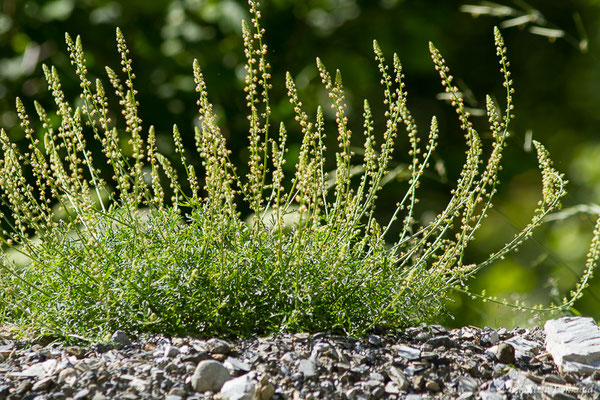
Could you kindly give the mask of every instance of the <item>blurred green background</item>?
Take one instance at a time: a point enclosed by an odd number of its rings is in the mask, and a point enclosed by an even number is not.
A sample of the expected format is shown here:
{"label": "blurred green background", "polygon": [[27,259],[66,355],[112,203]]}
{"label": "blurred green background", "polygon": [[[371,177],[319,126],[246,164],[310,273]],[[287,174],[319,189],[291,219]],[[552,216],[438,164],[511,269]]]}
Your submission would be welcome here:
{"label": "blurred green background", "polygon": [[[444,206],[462,165],[465,147],[453,109],[437,96],[442,89],[428,52],[428,41],[432,41],[444,56],[474,112],[473,121],[490,149],[486,117],[477,115],[488,92],[504,105],[502,82],[493,40],[493,25],[500,25],[505,38],[514,82],[516,113],[495,207],[468,252],[469,261],[476,262],[498,248],[527,223],[540,197],[541,179],[530,143],[531,137],[546,144],[558,169],[566,173],[570,182],[564,208],[600,202],[600,0],[559,1],[506,1],[481,8],[466,7],[482,3],[454,0],[264,0],[263,18],[273,75],[272,104],[275,122],[286,121],[291,137],[290,157],[298,153],[299,136],[285,92],[284,73],[289,70],[295,79],[307,110],[314,110],[317,103],[326,104],[327,98],[319,79],[314,60],[319,55],[329,70],[342,69],[357,146],[361,146],[362,98],[369,98],[381,130],[384,124],[379,74],[372,50],[372,39],[377,39],[389,61],[397,51],[405,70],[409,105],[425,137],[432,114],[439,116],[441,135],[435,166],[425,178],[417,217],[425,221]],[[64,32],[82,36],[90,77],[101,77],[108,88],[104,64],[117,69],[119,60],[114,39],[116,25],[122,28],[131,49],[143,122],[157,127],[160,151],[171,155],[170,128],[176,122],[190,147],[197,114],[191,64],[198,57],[224,133],[237,161],[244,162],[247,125],[243,87],[244,61],[239,20],[249,17],[245,0],[187,0],[155,1],[57,0],[49,1],[3,0],[0,4],[0,125],[17,141],[22,138],[13,102],[19,94],[33,117],[33,99],[37,99],[51,111],[52,101],[43,78],[41,63],[56,65],[68,96],[76,102],[79,88],[64,45]],[[545,304],[566,294],[582,273],[595,217],[580,213],[544,225],[518,253],[481,272],[471,285],[475,293],[486,287],[487,294]],[[537,324],[540,318],[458,296],[448,307],[455,318],[444,321],[447,326],[474,325],[505,326]],[[600,318],[600,282],[597,278],[575,309],[583,314]],[[384,221],[392,210],[386,209],[407,187],[400,178],[388,185],[381,197],[380,216]],[[407,161],[407,139],[400,139],[394,165]],[[330,129],[329,138],[335,139],[335,131]]]}

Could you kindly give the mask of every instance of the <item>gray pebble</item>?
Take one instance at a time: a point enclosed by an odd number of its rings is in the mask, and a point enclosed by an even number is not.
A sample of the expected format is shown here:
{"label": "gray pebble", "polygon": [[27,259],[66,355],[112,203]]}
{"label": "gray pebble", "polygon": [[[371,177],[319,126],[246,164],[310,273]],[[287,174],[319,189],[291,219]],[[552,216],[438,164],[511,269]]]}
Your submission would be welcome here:
{"label": "gray pebble", "polygon": [[131,340],[125,332],[117,329],[111,337],[111,342],[116,343],[119,345],[124,346],[128,346],[132,344]]}
{"label": "gray pebble", "polygon": [[515,349],[511,344],[503,342],[498,345],[496,352],[496,356],[499,362],[506,364],[510,364],[514,362],[515,358]]}
{"label": "gray pebble", "polygon": [[79,390],[73,397],[74,400],[82,400],[87,399],[90,394],[90,391],[87,389],[81,389],[83,390]]}

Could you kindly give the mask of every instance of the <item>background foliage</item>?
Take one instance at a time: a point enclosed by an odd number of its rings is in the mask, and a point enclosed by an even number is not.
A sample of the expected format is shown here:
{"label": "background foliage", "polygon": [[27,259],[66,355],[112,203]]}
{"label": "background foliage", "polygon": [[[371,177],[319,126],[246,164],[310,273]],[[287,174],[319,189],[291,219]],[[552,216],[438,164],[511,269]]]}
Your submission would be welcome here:
{"label": "background foliage", "polygon": [[[14,97],[20,95],[30,110],[34,97],[50,107],[52,101],[42,77],[41,63],[53,64],[58,68],[66,93],[76,96],[78,87],[64,44],[64,32],[82,36],[91,76],[104,76],[104,65],[119,65],[114,42],[115,26],[120,26],[127,38],[136,71],[142,121],[156,126],[159,151],[172,154],[170,134],[174,122],[179,126],[185,141],[192,143],[193,124],[197,121],[191,63],[194,58],[199,58],[216,111],[227,122],[222,124],[235,160],[246,160],[245,139],[248,130],[242,93],[244,61],[239,20],[248,16],[245,0],[196,0],[146,1],[66,0],[38,1],[4,0],[0,7],[0,124],[15,140],[22,134],[14,107]],[[462,83],[470,107],[482,108],[485,92],[503,97],[491,28],[504,20],[485,14],[476,19],[460,10],[466,1],[373,0],[264,0],[263,11],[273,75],[272,103],[276,120],[292,118],[293,112],[285,96],[284,71],[292,73],[308,111],[325,98],[314,61],[318,55],[328,67],[342,70],[354,123],[359,128],[362,99],[368,97],[374,107],[382,97],[377,67],[372,55],[372,39],[377,39],[385,53],[398,52],[405,70],[409,106],[423,132],[433,114],[439,117],[441,135],[435,172],[426,177],[418,218],[428,219],[448,201],[450,188],[463,162],[465,148],[453,109],[435,96],[442,90],[430,60],[427,43],[431,40],[445,57],[455,77]],[[535,155],[529,148],[529,135],[546,144],[558,169],[564,171],[571,183],[564,207],[600,202],[600,114],[597,110],[600,103],[600,1],[590,0],[563,2],[530,1],[527,5],[518,1],[502,3],[538,17],[538,24],[564,31],[566,37],[551,41],[530,31],[527,26],[503,29],[514,79],[516,116],[512,126],[513,136],[505,157],[499,196],[469,255],[475,262],[497,248],[526,224],[537,203],[541,186]],[[474,292],[486,288],[489,295],[528,298],[532,303],[545,302],[573,287],[583,269],[593,223],[592,217],[582,213],[546,224],[520,252],[482,272],[473,285]],[[507,325],[537,322],[507,309],[456,296],[456,303],[448,305],[457,317],[447,325]],[[600,283],[597,278],[576,308],[583,314],[599,317]],[[382,193],[380,211],[386,213],[384,203],[395,204],[395,196],[406,184],[401,173]],[[299,149],[298,132],[290,132],[290,141]],[[586,35],[581,34],[575,15],[580,16]],[[408,161],[397,151],[396,166]],[[587,50],[580,47],[581,38],[588,38]],[[485,117],[475,121],[484,132]],[[373,109],[382,124],[382,109]]]}

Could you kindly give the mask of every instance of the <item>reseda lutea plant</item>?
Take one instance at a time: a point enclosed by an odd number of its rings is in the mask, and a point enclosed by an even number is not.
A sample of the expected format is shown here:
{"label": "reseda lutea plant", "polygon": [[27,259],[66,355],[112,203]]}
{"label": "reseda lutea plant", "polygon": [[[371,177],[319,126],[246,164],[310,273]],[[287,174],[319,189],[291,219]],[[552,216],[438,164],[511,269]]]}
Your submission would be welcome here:
{"label": "reseda lutea plant", "polygon": [[[444,304],[451,290],[466,290],[466,283],[477,271],[517,248],[558,204],[564,193],[564,177],[553,168],[544,146],[535,142],[543,181],[543,197],[531,221],[513,240],[478,264],[465,264],[462,256],[491,207],[512,113],[512,89],[505,46],[497,28],[494,34],[506,91],[506,107],[502,113],[488,96],[487,108],[493,140],[490,157],[484,160],[482,140],[474,128],[442,55],[431,45],[433,63],[457,113],[467,142],[466,161],[448,204],[428,225],[416,226],[414,218],[420,181],[438,142],[438,124],[433,117],[426,142],[422,147],[414,118],[408,109],[401,64],[396,54],[390,67],[376,41],[373,46],[387,108],[382,144],[377,144],[370,103],[364,101],[364,156],[360,166],[350,147],[352,135],[340,71],[332,76],[318,58],[317,65],[323,85],[328,92],[336,119],[338,145],[334,174],[325,171],[326,117],[319,106],[313,119],[304,108],[291,75],[287,74],[285,86],[303,137],[294,175],[286,178],[287,129],[283,121],[274,129],[269,97],[271,86],[267,50],[257,2],[250,0],[251,24],[242,23],[247,72],[245,92],[249,113],[248,175],[239,176],[216,119],[199,63],[194,60],[193,71],[197,91],[200,123],[195,132],[195,145],[202,162],[201,168],[189,163],[179,128],[173,127],[173,141],[186,178],[180,179],[172,162],[158,152],[154,127],[145,128],[139,116],[132,64],[123,34],[117,28],[117,46],[121,59],[121,71],[106,68],[108,79],[121,108],[122,121],[109,111],[109,94],[101,80],[89,81],[81,39],[65,38],[81,87],[81,106],[68,103],[55,68],[44,66],[45,76],[55,101],[61,124],[56,126],[40,104],[34,103],[41,126],[34,128],[22,102],[17,98],[17,112],[30,147],[23,153],[1,130],[2,153],[0,180],[5,208],[4,221],[0,316],[2,320],[32,329],[39,334],[100,338],[117,329],[168,334],[246,335],[285,331],[339,331],[358,335],[377,325],[392,328],[439,320],[445,311]],[[401,126],[407,133],[411,160],[409,184],[390,221],[378,222],[374,217],[377,195],[384,185]],[[565,307],[580,296],[595,263],[598,241],[596,234],[588,273],[570,300],[551,309]],[[240,218],[238,199],[245,200],[254,214],[251,225]],[[398,237],[389,237],[390,226],[400,218],[402,226]],[[92,154],[86,143],[93,139],[101,144],[102,154]],[[14,263],[9,256],[16,251],[26,256],[28,263]],[[108,163],[113,179],[104,179],[98,165]],[[128,137],[132,155],[125,155],[118,142]]]}

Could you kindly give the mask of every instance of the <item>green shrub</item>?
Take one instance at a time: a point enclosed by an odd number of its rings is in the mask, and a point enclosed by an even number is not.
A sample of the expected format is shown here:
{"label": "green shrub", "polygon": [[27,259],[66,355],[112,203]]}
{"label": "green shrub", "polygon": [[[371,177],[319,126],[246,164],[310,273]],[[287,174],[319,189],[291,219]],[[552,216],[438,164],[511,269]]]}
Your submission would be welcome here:
{"label": "green shrub", "polygon": [[[109,79],[120,105],[125,129],[118,129],[117,115],[109,111],[108,96],[100,79],[93,84],[88,78],[81,40],[65,37],[82,89],[80,106],[67,103],[55,68],[43,68],[57,107],[58,127],[40,104],[34,104],[42,126],[35,131],[20,99],[16,107],[30,148],[23,152],[1,131],[3,156],[0,166],[0,184],[6,209],[3,241],[6,249],[2,264],[2,319],[42,334],[96,338],[121,328],[133,333],[158,332],[165,334],[246,335],[285,331],[336,331],[359,335],[376,326],[395,328],[426,322],[438,322],[445,312],[444,304],[452,290],[467,290],[467,281],[482,268],[516,249],[553,209],[565,193],[563,176],[554,169],[544,147],[536,142],[544,195],[531,221],[513,240],[478,264],[466,264],[462,257],[492,205],[513,110],[511,81],[503,39],[496,28],[494,34],[506,91],[504,112],[487,96],[487,109],[493,141],[488,159],[483,158],[483,143],[471,123],[460,94],[439,51],[430,44],[433,63],[457,113],[467,142],[466,160],[448,204],[428,225],[417,226],[414,215],[420,181],[438,142],[438,125],[434,116],[424,147],[408,107],[401,65],[396,54],[390,69],[376,41],[373,46],[387,108],[382,144],[376,145],[373,118],[368,101],[364,102],[364,156],[360,165],[351,149],[351,136],[340,71],[333,78],[318,58],[317,65],[334,112],[338,141],[335,172],[325,172],[326,119],[320,106],[313,120],[304,109],[290,73],[285,84],[303,137],[294,177],[284,177],[287,135],[284,123],[274,130],[269,100],[270,77],[257,2],[250,1],[251,24],[242,23],[247,66],[245,91],[249,112],[248,175],[238,176],[217,121],[198,62],[193,65],[198,100],[200,124],[195,133],[195,146],[202,160],[201,169],[188,163],[178,127],[173,127],[173,139],[186,179],[178,179],[177,168],[157,150],[154,128],[145,131],[137,112],[135,78],[123,33],[116,29],[122,74],[106,67]],[[374,217],[377,196],[390,173],[389,166],[401,125],[409,138],[409,185],[390,220],[380,224]],[[104,160],[96,163],[86,143],[90,135],[101,144]],[[239,206],[243,200],[254,214],[250,220],[242,219]],[[403,226],[398,237],[389,237],[390,226],[398,219]],[[112,170],[112,179],[104,179],[99,166],[105,162]],[[571,300],[553,308],[568,307],[581,293],[585,280]],[[125,155],[119,142],[129,137],[130,155]],[[15,263],[16,252],[26,257],[26,263]]]}

